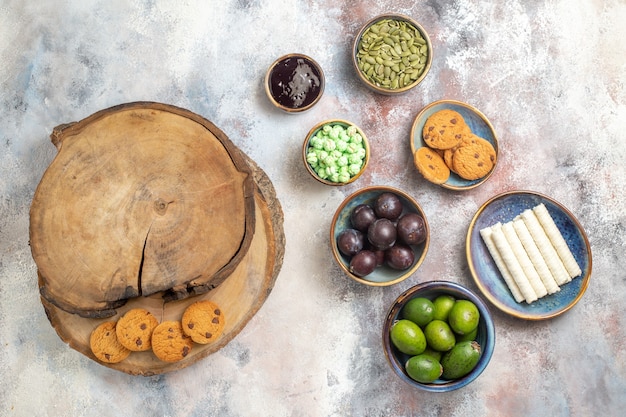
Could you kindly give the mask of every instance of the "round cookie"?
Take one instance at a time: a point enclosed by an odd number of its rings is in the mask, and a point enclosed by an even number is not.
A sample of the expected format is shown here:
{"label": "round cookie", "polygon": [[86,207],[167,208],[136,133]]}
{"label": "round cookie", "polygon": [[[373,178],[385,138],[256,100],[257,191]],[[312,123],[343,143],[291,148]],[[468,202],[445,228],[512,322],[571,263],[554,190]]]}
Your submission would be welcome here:
{"label": "round cookie", "polygon": [[452,148],[456,146],[460,143],[462,134],[471,132],[471,130],[463,118],[461,114],[453,110],[445,109],[433,113],[426,121],[423,128],[422,133],[423,140],[429,147],[443,150]]}
{"label": "round cookie", "polygon": [[152,350],[156,357],[165,362],[176,362],[181,360],[188,356],[193,346],[193,341],[183,333],[180,321],[164,321],[155,328],[152,335]]}
{"label": "round cookie", "polygon": [[456,148],[447,149],[444,151],[443,158],[445,163],[452,172],[454,172],[453,163],[453,157],[455,150],[459,147],[454,147]]}
{"label": "round cookie", "polygon": [[496,163],[496,153],[494,147],[487,140],[471,134],[472,138],[470,143],[455,150],[452,161],[455,172],[462,178],[469,180],[475,180],[483,177],[489,173]]}
{"label": "round cookie", "polygon": [[110,363],[117,363],[122,361],[130,355],[131,351],[123,346],[117,339],[116,330],[116,322],[112,321],[108,321],[101,324],[94,329],[90,336],[90,347],[92,352],[97,359],[103,362]]}
{"label": "round cookie", "polygon": [[213,302],[208,300],[194,302],[183,312],[182,321],[183,331],[195,342],[201,344],[208,344],[220,337],[223,331],[225,323],[225,319],[223,314],[218,305]]}
{"label": "round cookie", "polygon": [[132,351],[146,351],[151,349],[151,339],[152,333],[159,323],[155,316],[145,309],[137,308],[130,310],[123,315],[118,321],[116,328],[117,337],[119,341],[123,346]]}
{"label": "round cookie", "polygon": [[450,175],[450,170],[441,155],[437,151],[427,147],[421,147],[414,152],[414,163],[419,172],[429,181],[436,184],[442,184],[446,182]]}
{"label": "round cookie", "polygon": [[443,157],[446,164],[452,172],[457,173],[454,169],[453,162],[453,158],[454,152],[458,149],[463,146],[469,145],[472,141],[475,136],[470,130],[470,132],[466,132],[461,135],[461,139],[458,145],[452,148],[443,151]]}

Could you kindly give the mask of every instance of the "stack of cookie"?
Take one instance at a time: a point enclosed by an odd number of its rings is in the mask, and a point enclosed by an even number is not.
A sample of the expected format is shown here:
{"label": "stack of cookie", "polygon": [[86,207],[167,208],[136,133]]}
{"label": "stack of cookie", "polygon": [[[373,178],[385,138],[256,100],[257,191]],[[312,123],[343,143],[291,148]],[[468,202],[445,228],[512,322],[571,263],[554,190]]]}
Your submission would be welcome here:
{"label": "stack of cookie", "polygon": [[117,363],[123,361],[133,352],[143,352],[151,350],[158,359],[165,362],[178,362],[189,355],[195,343],[205,345],[216,341],[222,334],[225,323],[224,316],[219,306],[214,302],[207,300],[193,302],[185,310],[179,321],[167,320],[160,323],[156,317],[146,309],[140,308],[135,308],[128,311],[116,321],[106,321],[97,326],[90,335],[90,347],[92,352],[97,359],[106,363]]}
{"label": "stack of cookie", "polygon": [[476,180],[485,176],[492,170],[496,163],[496,151],[490,142],[474,134],[460,113],[450,109],[444,109],[434,113],[427,119],[422,131],[423,140],[426,146],[421,147],[414,152],[414,163],[418,170],[427,180],[436,184],[444,184],[450,176],[451,172],[466,180]]}

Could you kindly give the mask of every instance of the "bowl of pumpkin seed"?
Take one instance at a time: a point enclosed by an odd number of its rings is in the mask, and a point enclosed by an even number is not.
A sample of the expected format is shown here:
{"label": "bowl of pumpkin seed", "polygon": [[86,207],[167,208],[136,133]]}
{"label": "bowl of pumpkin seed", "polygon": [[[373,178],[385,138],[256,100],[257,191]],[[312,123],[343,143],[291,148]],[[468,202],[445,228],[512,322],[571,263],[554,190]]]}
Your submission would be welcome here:
{"label": "bowl of pumpkin seed", "polygon": [[360,80],[370,89],[380,94],[393,95],[404,93],[419,84],[426,76],[431,66],[433,55],[432,45],[427,33],[420,24],[410,17],[399,14],[383,14],[369,20],[361,29],[354,40],[352,59],[353,65]]}

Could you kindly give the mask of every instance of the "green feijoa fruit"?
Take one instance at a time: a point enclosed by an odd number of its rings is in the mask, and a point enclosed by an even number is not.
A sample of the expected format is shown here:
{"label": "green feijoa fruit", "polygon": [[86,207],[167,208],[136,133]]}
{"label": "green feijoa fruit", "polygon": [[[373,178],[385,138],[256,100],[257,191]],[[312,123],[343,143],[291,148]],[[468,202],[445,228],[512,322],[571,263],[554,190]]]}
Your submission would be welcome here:
{"label": "green feijoa fruit", "polygon": [[480,345],[475,341],[464,341],[455,345],[453,349],[443,355],[441,362],[443,369],[442,378],[450,380],[460,378],[466,375],[472,371],[480,359],[481,349]]}
{"label": "green feijoa fruit", "polygon": [[421,354],[412,357],[405,363],[405,369],[408,375],[414,380],[421,383],[430,383],[438,379],[442,374],[443,368],[439,361],[431,356],[426,354]]}
{"label": "green feijoa fruit", "polygon": [[392,344],[401,352],[410,355],[417,355],[422,353],[426,347],[426,342],[424,334],[418,325],[409,320],[401,319],[393,324],[390,331],[390,336]]}
{"label": "green feijoa fruit", "polygon": [[428,324],[433,319],[434,313],[434,306],[431,300],[423,297],[417,297],[408,301],[404,306],[402,310],[402,316],[406,319],[410,320],[422,327]]}
{"label": "green feijoa fruit", "polygon": [[442,357],[443,353],[439,351],[437,351],[427,346],[423,353],[423,354],[428,355],[432,357],[438,361],[440,361]]}
{"label": "green feijoa fruit", "polygon": [[434,310],[434,319],[445,321],[447,321],[449,313],[453,306],[455,302],[455,298],[449,295],[441,295],[437,297],[433,300]]}
{"label": "green feijoa fruit", "polygon": [[433,320],[424,328],[424,333],[426,340],[428,346],[433,349],[442,352],[448,351],[454,347],[456,343],[456,339],[454,334],[447,322],[440,320]]}
{"label": "green feijoa fruit", "polygon": [[477,328],[480,316],[478,309],[474,303],[468,300],[457,300],[450,311],[448,318],[448,322],[453,331],[458,334],[465,335]]}
{"label": "green feijoa fruit", "polygon": [[456,339],[457,343],[465,341],[471,341],[476,340],[477,335],[478,331],[478,327],[477,327],[472,331],[464,335],[460,335],[458,334],[456,335]]}

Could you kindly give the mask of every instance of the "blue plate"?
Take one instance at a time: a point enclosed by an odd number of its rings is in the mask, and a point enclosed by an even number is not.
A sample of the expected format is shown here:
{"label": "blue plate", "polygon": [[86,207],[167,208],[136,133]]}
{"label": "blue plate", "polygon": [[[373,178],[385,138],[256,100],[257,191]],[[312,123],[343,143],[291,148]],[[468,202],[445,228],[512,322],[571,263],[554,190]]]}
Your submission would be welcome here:
{"label": "blue plate", "polygon": [[[423,140],[422,131],[427,119],[433,114],[441,110],[448,109],[456,111],[461,114],[474,134],[490,142],[496,151],[496,165],[499,158],[499,153],[498,142],[494,128],[484,114],[472,106],[463,102],[451,100],[440,100],[430,104],[420,111],[414,121],[411,132],[411,146],[412,154],[421,147],[427,146]],[[495,166],[486,176],[476,180],[466,180],[451,172],[450,176],[446,182],[440,185],[441,187],[454,190],[466,190],[474,188],[485,182],[495,170]]]}
{"label": "blue plate", "polygon": [[[466,240],[466,252],[470,271],[477,285],[487,299],[495,306],[504,312],[518,318],[530,320],[541,320],[555,317],[571,309],[580,299],[588,286],[592,267],[592,258],[591,249],[586,235],[582,227],[570,211],[551,198],[535,192],[525,191],[514,191],[501,194],[490,199],[478,210],[470,224]],[[530,304],[524,302],[516,303],[480,235],[480,230],[498,222],[505,223],[510,221],[525,210],[532,208],[542,203],[545,205],[568,245],[582,271],[582,275],[575,278],[570,282],[561,286],[559,292],[544,297]]]}

